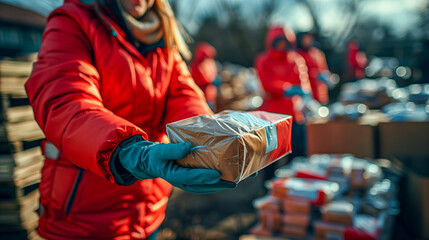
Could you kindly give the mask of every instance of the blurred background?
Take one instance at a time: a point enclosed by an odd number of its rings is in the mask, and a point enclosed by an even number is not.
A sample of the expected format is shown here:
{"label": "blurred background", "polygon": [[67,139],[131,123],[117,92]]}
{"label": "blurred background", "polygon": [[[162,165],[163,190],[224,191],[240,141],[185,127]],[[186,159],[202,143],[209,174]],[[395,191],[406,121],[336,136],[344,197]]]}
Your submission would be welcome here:
{"label": "blurred background", "polygon": [[[330,101],[309,107],[306,116],[306,154],[295,159],[290,157],[280,160],[277,165],[263,171],[256,177],[241,182],[236,189],[205,196],[193,195],[176,189],[168,206],[166,218],[158,239],[263,239],[268,236],[283,239],[360,239],[429,239],[429,198],[427,191],[429,184],[429,113],[429,0],[170,0],[175,14],[192,39],[190,46],[193,52],[200,42],[209,43],[215,52],[210,58],[215,59],[216,70],[210,88],[204,89],[210,106],[217,112],[227,109],[247,111],[258,109],[263,103],[265,94],[254,65],[256,57],[265,50],[265,39],[270,25],[287,26],[295,32],[311,32],[315,39],[313,46],[324,52],[329,70],[328,92]],[[32,62],[36,60],[47,17],[51,11],[62,4],[64,0],[0,0],[0,93],[1,97],[0,156],[0,235],[12,239],[39,239],[34,230],[37,225],[38,194],[37,190],[43,159],[38,145],[43,134],[35,123],[23,86],[31,71]],[[343,220],[329,219],[329,206],[311,203],[310,210],[293,214],[304,219],[302,225],[289,227],[287,220],[279,220],[277,213],[288,217],[287,210],[271,198],[275,181],[302,177],[328,181],[347,187],[332,194],[326,204],[346,201],[353,204],[353,210],[341,210]],[[366,180],[365,184],[353,184],[353,170]],[[339,181],[330,171],[335,167],[341,168],[342,177]],[[298,183],[289,188],[302,192],[302,184]],[[285,201],[291,200],[284,196],[276,196]],[[370,225],[378,225],[377,229],[370,229]],[[320,188],[314,187],[316,192],[323,192]],[[264,203],[269,205],[268,215]]]}

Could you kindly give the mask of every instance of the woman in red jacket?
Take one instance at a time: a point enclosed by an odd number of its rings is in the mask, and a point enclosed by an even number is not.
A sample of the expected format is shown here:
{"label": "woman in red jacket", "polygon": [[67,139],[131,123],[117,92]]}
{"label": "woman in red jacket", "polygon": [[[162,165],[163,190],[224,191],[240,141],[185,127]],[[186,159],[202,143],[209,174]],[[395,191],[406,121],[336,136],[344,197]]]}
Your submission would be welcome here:
{"label": "woman in red jacket", "polygon": [[165,125],[170,122],[201,114],[212,114],[201,92],[192,79],[186,65],[180,55],[189,56],[189,52],[180,32],[172,11],[167,0],[65,0],[64,5],[50,14],[43,38],[38,60],[34,65],[33,73],[25,85],[36,119],[46,136],[43,148],[46,158],[40,185],[41,198],[40,217],[38,232],[44,237],[50,239],[155,239],[156,232],[164,218],[166,205],[172,185],[194,193],[210,193],[235,186],[220,180],[220,173],[214,170],[181,168],[174,160],[182,158],[188,154],[191,148],[190,144],[164,144],[156,142],[165,142]]}
{"label": "woman in red jacket", "polygon": [[295,42],[295,36],[292,30],[288,28],[278,27],[271,27],[268,31],[266,39],[266,51],[257,56],[255,62],[255,66],[262,85],[265,92],[264,101],[260,109],[266,111],[291,115],[293,117],[292,138],[292,147],[293,153],[289,156],[305,156],[305,130],[304,115],[302,111],[303,104],[306,97],[311,97],[311,88],[308,76],[307,67],[303,58],[292,49]]}

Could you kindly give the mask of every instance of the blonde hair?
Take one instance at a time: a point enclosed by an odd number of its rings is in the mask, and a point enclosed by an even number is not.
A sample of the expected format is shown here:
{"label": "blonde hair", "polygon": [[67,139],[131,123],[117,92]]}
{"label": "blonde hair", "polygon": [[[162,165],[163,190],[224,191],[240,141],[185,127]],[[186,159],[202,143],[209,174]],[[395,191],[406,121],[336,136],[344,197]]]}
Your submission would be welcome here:
{"label": "blonde hair", "polygon": [[191,53],[188,46],[186,41],[191,41],[189,36],[177,20],[171,7],[168,0],[155,0],[154,9],[160,16],[163,29],[164,33],[164,39],[167,49],[171,50],[174,47],[176,47],[183,57],[188,60],[191,58]]}

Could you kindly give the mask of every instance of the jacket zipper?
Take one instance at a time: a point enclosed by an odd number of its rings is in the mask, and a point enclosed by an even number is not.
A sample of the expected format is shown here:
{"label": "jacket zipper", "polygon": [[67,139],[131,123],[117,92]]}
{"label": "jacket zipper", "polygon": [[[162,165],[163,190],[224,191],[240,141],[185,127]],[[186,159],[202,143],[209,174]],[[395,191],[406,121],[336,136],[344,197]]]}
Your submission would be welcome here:
{"label": "jacket zipper", "polygon": [[79,168],[78,171],[78,173],[75,181],[69,198],[67,202],[66,209],[66,214],[67,216],[70,212],[71,208],[73,205],[76,195],[78,189],[82,179],[83,173],[83,169]]}

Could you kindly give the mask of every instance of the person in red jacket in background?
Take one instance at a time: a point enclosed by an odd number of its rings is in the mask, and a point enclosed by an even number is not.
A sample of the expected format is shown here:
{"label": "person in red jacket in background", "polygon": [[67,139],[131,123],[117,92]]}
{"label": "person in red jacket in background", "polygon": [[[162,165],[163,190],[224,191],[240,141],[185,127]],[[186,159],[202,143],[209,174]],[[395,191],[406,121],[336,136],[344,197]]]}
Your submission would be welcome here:
{"label": "person in red jacket in background", "polygon": [[270,27],[266,39],[266,51],[257,56],[254,64],[261,83],[265,93],[264,100],[260,110],[291,115],[293,117],[292,138],[292,152],[291,157],[298,156],[305,156],[305,120],[302,108],[307,98],[311,97],[311,87],[305,61],[299,54],[292,50],[296,40],[293,31],[288,28],[278,27]]}
{"label": "person in red jacket in background", "polygon": [[367,66],[368,62],[365,52],[361,51],[360,48],[359,43],[357,40],[353,39],[349,42],[348,46],[347,59],[348,71],[348,75],[349,81],[353,81],[361,79],[365,77],[365,67]]}
{"label": "person in red jacket in background", "polygon": [[297,51],[305,60],[306,64],[308,68],[308,72],[311,86],[313,98],[323,105],[329,104],[329,99],[327,83],[326,83],[330,75],[325,55],[322,51],[317,48],[313,46],[314,42],[314,35],[310,32],[301,32],[297,34]]}
{"label": "person in red jacket in background", "polygon": [[217,94],[217,88],[215,84],[218,74],[215,59],[217,53],[215,48],[211,45],[207,43],[203,42],[197,45],[194,52],[192,61],[190,63],[190,70],[193,78],[195,82],[203,91],[210,107],[214,110]]}
{"label": "person in red jacket in background", "polygon": [[202,92],[194,82],[182,57],[190,55],[168,1],[162,0],[65,0],[64,5],[52,12],[49,16],[37,62],[25,87],[37,121],[46,136],[42,148],[46,157],[40,185],[40,217],[38,232],[46,239],[155,239],[157,231],[164,218],[166,205],[173,185],[193,193],[206,194],[236,186],[220,179],[220,173],[215,170],[182,168],[173,161],[185,157],[191,150],[190,143],[166,144],[165,124],[201,114],[212,114]]}

